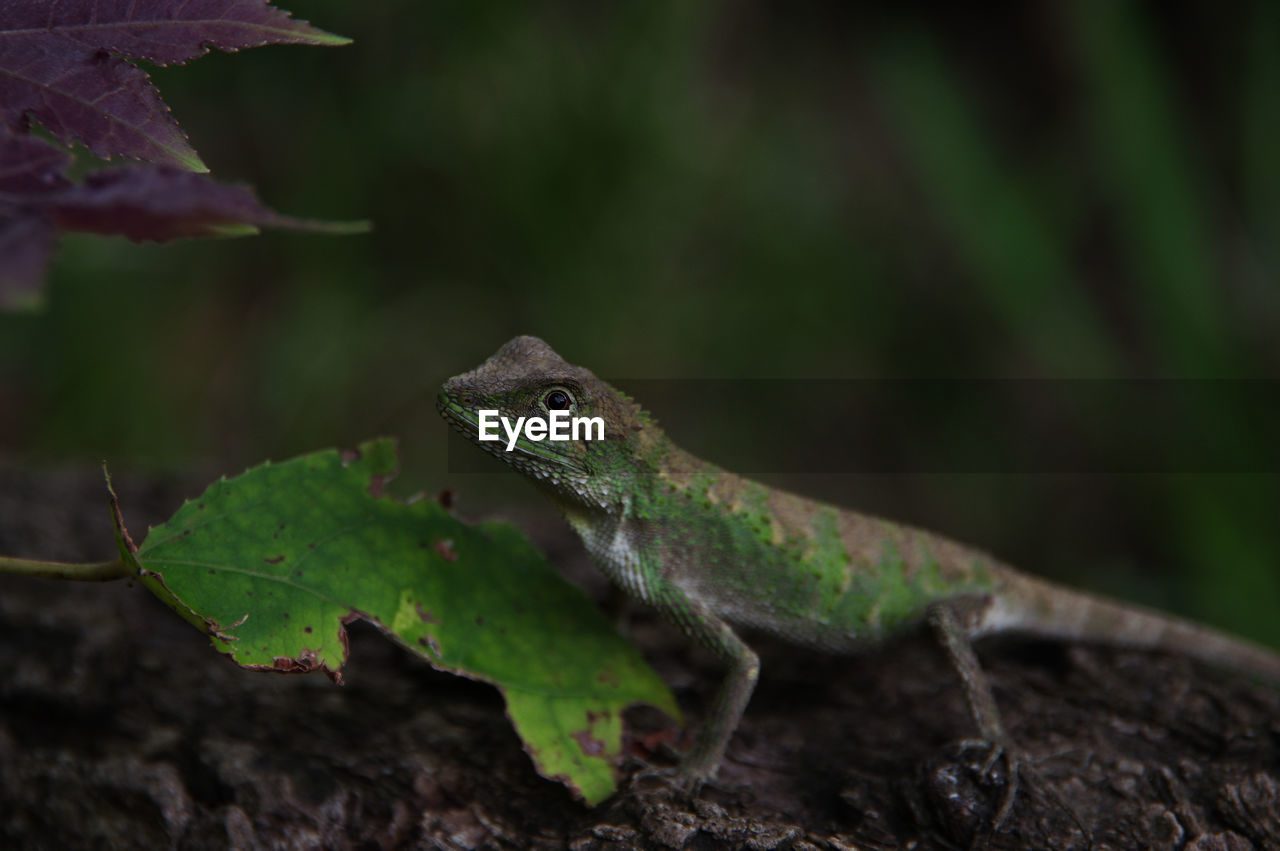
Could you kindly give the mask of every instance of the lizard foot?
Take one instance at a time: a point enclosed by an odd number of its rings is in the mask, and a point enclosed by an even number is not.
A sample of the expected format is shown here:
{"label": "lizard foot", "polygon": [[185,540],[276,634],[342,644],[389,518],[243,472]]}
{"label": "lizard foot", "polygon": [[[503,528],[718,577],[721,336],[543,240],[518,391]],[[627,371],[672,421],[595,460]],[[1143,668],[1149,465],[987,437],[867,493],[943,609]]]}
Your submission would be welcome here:
{"label": "lizard foot", "polygon": [[630,788],[639,797],[656,797],[679,800],[689,802],[700,797],[700,793],[706,786],[716,786],[714,779],[676,767],[659,768],[650,766],[636,772],[630,779]]}
{"label": "lizard foot", "polygon": [[[938,816],[951,827],[953,833],[973,837],[973,847],[981,847],[1000,830],[1010,814],[1017,798],[1024,761],[1019,751],[1004,741],[964,740],[956,744],[953,758],[942,760],[929,771],[926,784],[931,793]],[[979,786],[999,789],[999,802],[992,814],[982,792],[974,787],[975,778]]]}

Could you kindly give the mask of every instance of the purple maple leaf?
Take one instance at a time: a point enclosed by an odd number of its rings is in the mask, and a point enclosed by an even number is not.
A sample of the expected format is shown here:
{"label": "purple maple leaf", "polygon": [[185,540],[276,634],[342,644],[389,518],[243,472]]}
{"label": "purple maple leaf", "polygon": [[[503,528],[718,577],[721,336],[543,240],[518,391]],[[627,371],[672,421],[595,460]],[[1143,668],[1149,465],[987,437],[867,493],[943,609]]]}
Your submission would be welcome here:
{"label": "purple maple leaf", "polygon": [[206,53],[211,46],[228,52],[271,43],[344,44],[347,40],[317,29],[260,0],[0,0],[0,121],[16,132],[25,131],[27,122],[33,118],[65,144],[78,139],[100,158],[122,156],[202,171],[206,170],[144,71],[130,61],[143,60],[162,65],[184,62]]}
{"label": "purple maple leaf", "polygon": [[[0,310],[38,303],[40,284],[60,231],[71,230],[125,236],[136,241],[252,233],[262,226],[341,232],[363,229],[360,225],[326,224],[283,216],[262,205],[249,187],[221,184],[196,171],[207,171],[144,72],[131,62],[141,60],[163,65],[186,62],[215,48],[230,51],[273,43],[344,44],[349,41],[319,30],[260,0],[0,0]],[[33,119],[64,144],[78,140],[100,157],[124,156],[155,163],[92,173],[75,185],[63,175],[71,160],[69,153],[27,133]]]}
{"label": "purple maple leaf", "polygon": [[38,139],[27,136],[16,136],[0,129],[0,205],[5,195],[16,194],[32,194],[59,188],[67,182],[61,174],[71,159],[69,155]]}
{"label": "purple maple leaf", "polygon": [[39,288],[57,237],[56,227],[48,220],[37,215],[0,219],[0,309],[18,309],[38,304],[40,299]]}
{"label": "purple maple leaf", "polygon": [[161,242],[183,237],[239,235],[255,232],[258,226],[339,232],[350,231],[353,226],[303,220],[281,215],[264,206],[249,186],[220,184],[208,176],[166,167],[129,166],[92,173],[81,183],[39,197],[41,210],[59,229],[124,236],[136,242],[147,240]]}
{"label": "purple maple leaf", "polygon": [[244,235],[257,232],[258,227],[277,227],[334,233],[364,229],[360,224],[323,223],[284,216],[263,205],[249,186],[220,184],[208,175],[162,166],[134,165],[90,173],[81,184],[71,184],[60,173],[66,155],[38,140],[0,134],[0,158],[6,148],[24,148],[25,161],[33,167],[13,176],[0,171],[0,308],[20,307],[38,301],[39,285],[59,231],[78,231],[160,242],[183,237]]}

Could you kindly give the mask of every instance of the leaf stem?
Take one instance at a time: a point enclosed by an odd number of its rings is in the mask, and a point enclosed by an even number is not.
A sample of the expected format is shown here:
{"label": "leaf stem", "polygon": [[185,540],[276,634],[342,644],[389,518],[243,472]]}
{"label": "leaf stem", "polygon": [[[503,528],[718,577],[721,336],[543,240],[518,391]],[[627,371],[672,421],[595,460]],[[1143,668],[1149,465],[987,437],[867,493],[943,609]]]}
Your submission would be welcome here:
{"label": "leaf stem", "polygon": [[107,581],[128,578],[135,575],[135,571],[120,559],[108,562],[92,563],[71,563],[37,560],[0,556],[0,573],[8,573],[57,579],[81,581]]}

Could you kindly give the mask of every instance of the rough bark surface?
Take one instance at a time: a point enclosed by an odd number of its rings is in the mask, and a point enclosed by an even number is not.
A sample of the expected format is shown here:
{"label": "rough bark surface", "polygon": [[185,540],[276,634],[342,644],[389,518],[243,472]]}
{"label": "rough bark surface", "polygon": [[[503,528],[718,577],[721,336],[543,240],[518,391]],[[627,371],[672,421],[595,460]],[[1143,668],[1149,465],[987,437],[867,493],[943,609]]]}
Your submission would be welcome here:
{"label": "rough bark surface", "polygon": [[[921,639],[859,658],[827,658],[760,641],[763,675],[716,785],[694,802],[626,792],[593,811],[532,771],[493,688],[433,671],[368,628],[354,627],[345,688],[319,675],[287,676],[245,672],[213,651],[205,638],[136,586],[120,583],[86,585],[0,576],[0,846],[8,848],[634,848],[1074,848],[1239,849],[1280,847],[1280,702],[1274,690],[1173,657],[1040,642],[1003,641],[979,647],[1011,734],[1027,758],[1012,814],[994,837],[985,832],[1005,787],[978,774],[981,754],[956,745],[969,732],[958,687],[935,649]],[[0,553],[65,560],[100,560],[113,555],[101,480],[94,474],[32,473],[0,467]],[[696,720],[716,680],[715,666],[665,626],[639,615],[633,621],[635,639]],[[132,527],[160,521],[204,482],[117,483]],[[631,716],[637,754],[671,730],[659,714],[641,710]],[[540,543],[572,560],[583,556],[557,527]]]}

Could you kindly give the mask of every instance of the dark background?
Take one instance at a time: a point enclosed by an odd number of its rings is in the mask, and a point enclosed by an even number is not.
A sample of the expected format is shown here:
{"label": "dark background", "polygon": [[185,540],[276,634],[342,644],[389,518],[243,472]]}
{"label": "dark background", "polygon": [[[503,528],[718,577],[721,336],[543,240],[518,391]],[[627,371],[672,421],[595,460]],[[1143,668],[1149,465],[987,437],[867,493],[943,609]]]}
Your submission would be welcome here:
{"label": "dark background", "polygon": [[[276,232],[250,239],[143,246],[82,236],[62,241],[44,313],[0,316],[0,455],[29,467],[92,467],[107,457],[117,477],[194,470],[211,475],[388,432],[402,438],[404,490],[455,488],[466,512],[515,511],[534,523],[559,522],[514,475],[450,473],[450,448],[431,401],[442,379],[474,366],[513,334],[540,334],[568,359],[628,387],[627,379],[788,379],[821,389],[859,378],[875,384],[866,406],[837,405],[821,391],[721,403],[716,396],[639,396],[687,449],[790,488],[950,533],[1033,572],[1163,606],[1280,645],[1280,495],[1273,421],[1251,415],[1280,372],[1280,8],[1274,4],[989,3],[975,13],[940,4],[689,2],[556,3],[292,0],[285,9],[356,42],[340,49],[269,47],[154,72],[161,91],[216,177],[252,182],[268,203],[287,214],[374,221],[372,234],[338,239]],[[1084,447],[1059,463],[1011,468],[974,448],[1008,445],[991,423],[1040,391],[972,400],[960,411],[917,379],[1099,380],[1087,398],[1114,399],[1117,378],[1201,379],[1167,417],[1030,418],[1019,445]],[[1125,465],[1130,450],[1171,446],[1156,471]],[[1234,462],[1217,468],[1194,449],[1207,439],[1230,447]]]}

